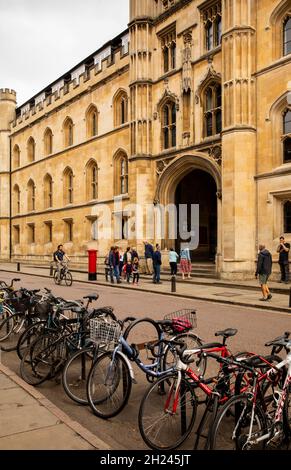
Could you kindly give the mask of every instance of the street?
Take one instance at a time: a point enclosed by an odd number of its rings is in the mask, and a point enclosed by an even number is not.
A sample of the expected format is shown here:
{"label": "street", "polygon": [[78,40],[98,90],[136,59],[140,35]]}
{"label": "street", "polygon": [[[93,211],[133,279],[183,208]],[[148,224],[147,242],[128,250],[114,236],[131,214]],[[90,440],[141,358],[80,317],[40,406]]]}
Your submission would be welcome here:
{"label": "street", "polygon": [[[239,329],[237,335],[228,339],[228,344],[232,352],[248,350],[259,353],[266,353],[270,350],[263,346],[265,342],[291,329],[290,315],[286,313],[262,310],[180,298],[156,294],[145,293],[128,289],[119,289],[97,285],[75,282],[72,287],[56,286],[51,279],[26,275],[21,274],[21,282],[16,284],[31,289],[45,287],[52,289],[53,293],[68,299],[79,299],[90,293],[99,293],[99,300],[93,304],[97,307],[111,305],[118,318],[123,318],[130,315],[140,318],[147,316],[154,319],[161,319],[165,314],[185,308],[194,308],[197,312],[197,327],[194,331],[206,342],[220,340],[213,335],[216,331],[231,327]],[[54,381],[45,383],[38,388],[43,394],[72,418],[106,442],[115,450],[126,449],[130,450],[146,448],[139,434],[137,418],[140,400],[148,385],[143,374],[137,371],[134,364],[134,369],[138,383],[133,385],[133,390],[128,404],[120,415],[106,422],[94,416],[88,408],[79,406],[71,401],[65,394],[61,385]],[[1,362],[12,370],[18,373],[19,367],[19,361],[15,352],[7,353],[1,352]],[[8,282],[15,276],[10,273],[1,272],[0,279]],[[184,449],[192,449],[194,438],[190,436],[185,445]]]}

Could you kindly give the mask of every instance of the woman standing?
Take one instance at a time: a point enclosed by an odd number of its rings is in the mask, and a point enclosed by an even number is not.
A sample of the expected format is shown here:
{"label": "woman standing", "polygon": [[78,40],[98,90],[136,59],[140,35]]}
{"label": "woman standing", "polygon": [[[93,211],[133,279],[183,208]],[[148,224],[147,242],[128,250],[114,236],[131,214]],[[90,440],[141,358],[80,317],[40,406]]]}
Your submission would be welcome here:
{"label": "woman standing", "polygon": [[189,275],[186,277],[191,278],[191,271],[192,267],[190,253],[189,248],[185,248],[181,250],[180,255],[180,270],[182,274],[182,279],[185,279],[185,274]]}
{"label": "woman standing", "polygon": [[171,276],[176,276],[177,272],[177,264],[179,257],[179,255],[175,252],[173,248],[170,248],[169,255],[169,262],[171,269]]}

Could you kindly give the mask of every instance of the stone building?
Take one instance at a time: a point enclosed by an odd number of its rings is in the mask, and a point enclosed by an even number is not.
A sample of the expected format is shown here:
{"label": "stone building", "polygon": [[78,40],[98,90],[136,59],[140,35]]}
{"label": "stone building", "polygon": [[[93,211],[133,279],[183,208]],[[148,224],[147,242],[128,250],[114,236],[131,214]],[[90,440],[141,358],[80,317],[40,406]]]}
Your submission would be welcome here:
{"label": "stone building", "polygon": [[[130,15],[128,28],[19,107],[16,107],[16,93],[2,88],[0,95],[0,259],[29,260],[35,262],[49,260],[57,244],[62,243],[73,261],[85,264],[87,248],[97,248],[102,257],[112,243],[125,247],[128,243],[142,249],[142,238],[131,237],[132,215],[127,204],[199,204],[199,247],[191,253],[194,260],[215,260],[217,272],[223,278],[245,278],[253,276],[258,243],[263,241],[275,256],[278,237],[283,233],[290,242],[291,233],[291,1],[286,0],[130,0]],[[121,235],[108,239],[97,230],[98,208],[105,204],[111,209],[110,218],[118,220],[124,230]],[[150,239],[155,242],[161,241],[163,250],[175,243],[178,250],[181,239],[173,240],[167,232],[162,241],[157,234]],[[113,203],[117,195],[119,210]]]}

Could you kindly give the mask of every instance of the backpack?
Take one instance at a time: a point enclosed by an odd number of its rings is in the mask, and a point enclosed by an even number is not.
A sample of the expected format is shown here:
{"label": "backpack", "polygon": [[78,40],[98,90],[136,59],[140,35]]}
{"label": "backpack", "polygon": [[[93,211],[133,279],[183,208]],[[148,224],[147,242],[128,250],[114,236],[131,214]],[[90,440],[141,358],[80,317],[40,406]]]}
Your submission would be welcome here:
{"label": "backpack", "polygon": [[56,250],[53,254],[53,261],[57,262],[58,261],[56,256],[57,252]]}
{"label": "backpack", "polygon": [[106,266],[109,266],[110,262],[109,264],[109,258],[108,254],[105,258],[104,263]]}

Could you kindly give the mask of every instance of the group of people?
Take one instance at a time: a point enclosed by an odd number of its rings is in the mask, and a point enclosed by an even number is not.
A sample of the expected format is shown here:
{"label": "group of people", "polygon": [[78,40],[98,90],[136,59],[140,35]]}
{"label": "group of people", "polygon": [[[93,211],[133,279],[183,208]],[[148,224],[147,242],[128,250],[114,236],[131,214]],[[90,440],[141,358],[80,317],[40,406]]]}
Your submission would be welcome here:
{"label": "group of people", "polygon": [[[266,249],[265,245],[261,244],[260,243],[259,248],[256,273],[255,272],[256,279],[258,276],[261,287],[263,297],[262,295],[261,301],[267,301],[271,299],[272,295],[269,290],[267,283],[270,275],[272,271],[272,256],[270,252]],[[279,282],[288,284],[289,280],[289,258],[290,244],[286,242],[284,236],[281,236],[279,240],[280,242],[277,248],[277,252],[279,253],[279,262],[281,278]]]}
{"label": "group of people", "polygon": [[[122,283],[122,277],[129,283],[132,277],[133,284],[138,284],[140,277],[140,258],[136,248],[128,247],[124,253],[118,246],[112,246],[108,255],[105,259],[105,263],[107,267],[108,273],[114,281],[114,277],[117,283]],[[158,284],[162,283],[160,279],[162,262],[161,249],[159,243],[154,246],[150,243],[144,240],[145,275],[153,275],[153,283]],[[185,274],[189,279],[191,276],[191,268],[192,268],[189,248],[182,249],[179,256],[172,247],[169,252],[169,262],[172,276],[177,274],[178,266],[178,261],[180,258],[180,269],[182,274],[182,278],[185,279]]]}

